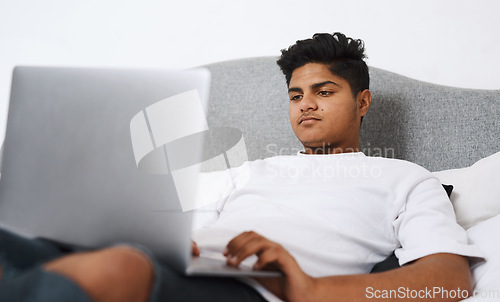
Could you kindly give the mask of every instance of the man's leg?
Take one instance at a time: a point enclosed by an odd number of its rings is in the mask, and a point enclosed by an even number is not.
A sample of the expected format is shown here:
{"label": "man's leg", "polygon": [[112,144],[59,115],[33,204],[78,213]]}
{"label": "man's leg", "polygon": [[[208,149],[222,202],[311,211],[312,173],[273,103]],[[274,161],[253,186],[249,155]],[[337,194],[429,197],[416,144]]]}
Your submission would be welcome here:
{"label": "man's leg", "polygon": [[23,237],[2,229],[0,229],[0,281],[4,278],[10,278],[21,272],[28,270],[44,262],[63,256],[65,254],[60,249],[46,241],[27,238]]}
{"label": "man's leg", "polygon": [[65,301],[78,302],[91,302],[90,298],[86,292],[69,279],[59,274],[53,273],[43,270],[39,266],[30,270],[21,273],[12,278],[0,281],[0,301],[44,302],[61,302]]}
{"label": "man's leg", "polygon": [[[91,298],[95,301],[146,301],[149,297],[149,301],[265,301],[260,295],[247,285],[231,278],[193,278],[182,275],[165,265],[160,265],[148,252],[128,246],[117,246],[97,251],[78,253],[66,255],[47,242],[22,238],[0,230],[0,253],[12,262],[9,271],[14,277],[0,279],[0,296],[5,293],[9,297],[32,297],[32,301],[70,301],[74,302],[87,301]],[[15,298],[14,301],[31,301]],[[3,269],[5,261],[0,264]],[[49,261],[42,266],[41,262]],[[4,276],[8,274],[4,268]]]}
{"label": "man's leg", "polygon": [[58,301],[89,302],[90,300],[85,292],[80,289],[74,282],[61,275],[42,270],[40,266],[44,262],[49,261],[65,255],[68,251],[57,246],[45,240],[26,238],[2,229],[0,229],[0,301],[35,301],[39,302],[44,301]]}
{"label": "man's leg", "polygon": [[77,284],[95,301],[115,301],[119,302],[134,301],[147,301],[151,290],[154,278],[154,273],[152,263],[145,254],[131,247],[125,246],[117,246],[106,249],[97,251],[81,253],[77,253],[52,261],[44,265],[45,270],[63,275],[72,280]]}
{"label": "man's leg", "polygon": [[154,301],[172,301],[195,302],[201,301],[208,302],[231,302],[235,301],[244,302],[265,302],[266,300],[256,291],[248,285],[236,279],[228,277],[188,277],[178,272],[166,265],[162,265],[155,287],[152,294],[156,297]]}
{"label": "man's leg", "polygon": [[4,230],[0,229],[0,298],[12,297],[13,301],[24,300],[43,301],[69,301],[89,301],[88,295],[95,301],[147,301],[153,278],[152,266],[148,257],[140,251],[131,247],[123,246],[118,246],[98,251],[69,254],[63,251],[55,245],[44,240],[25,238]]}

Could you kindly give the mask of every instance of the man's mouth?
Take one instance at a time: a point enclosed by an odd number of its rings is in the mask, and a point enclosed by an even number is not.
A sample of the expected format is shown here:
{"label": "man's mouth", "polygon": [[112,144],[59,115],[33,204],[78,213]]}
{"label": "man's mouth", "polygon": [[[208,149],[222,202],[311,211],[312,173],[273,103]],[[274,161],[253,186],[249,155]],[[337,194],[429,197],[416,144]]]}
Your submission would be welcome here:
{"label": "man's mouth", "polygon": [[307,123],[312,123],[312,122],[321,120],[321,118],[315,115],[302,115],[299,119],[298,124]]}

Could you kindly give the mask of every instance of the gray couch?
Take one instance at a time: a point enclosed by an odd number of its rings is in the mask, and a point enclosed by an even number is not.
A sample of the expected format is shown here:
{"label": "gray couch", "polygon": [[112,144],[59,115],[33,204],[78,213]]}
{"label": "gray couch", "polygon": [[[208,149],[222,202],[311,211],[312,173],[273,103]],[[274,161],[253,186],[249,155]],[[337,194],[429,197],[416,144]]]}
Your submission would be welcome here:
{"label": "gray couch", "polygon": [[[473,163],[500,150],[500,90],[484,90],[464,89],[442,86],[419,81],[376,68],[370,68],[372,100],[371,107],[363,122],[361,134],[361,149],[368,155],[392,157],[412,161],[432,171],[469,166]],[[276,64],[276,57],[258,57],[217,63],[205,66],[212,72],[211,100],[208,117],[210,127],[234,127],[242,129],[250,160],[281,154],[294,154],[301,149],[301,145],[294,135],[288,120],[288,99],[286,83],[284,77]]]}

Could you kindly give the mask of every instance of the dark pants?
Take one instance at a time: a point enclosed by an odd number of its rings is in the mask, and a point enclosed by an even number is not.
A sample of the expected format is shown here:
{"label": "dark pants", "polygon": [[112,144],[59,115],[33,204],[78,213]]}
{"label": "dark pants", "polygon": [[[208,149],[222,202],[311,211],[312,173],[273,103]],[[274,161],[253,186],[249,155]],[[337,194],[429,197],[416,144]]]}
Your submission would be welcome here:
{"label": "dark pants", "polygon": [[[49,301],[54,302],[61,301],[84,302],[91,301],[88,295],[71,280],[59,274],[42,270],[41,265],[46,262],[66,255],[70,253],[77,252],[82,249],[42,239],[27,239],[0,229],[0,266],[3,272],[0,282],[0,301]],[[159,262],[150,256],[155,266],[155,281],[154,288],[149,301],[215,301],[219,302],[230,301],[266,301],[254,289],[232,278],[188,277],[180,274],[166,265]]]}

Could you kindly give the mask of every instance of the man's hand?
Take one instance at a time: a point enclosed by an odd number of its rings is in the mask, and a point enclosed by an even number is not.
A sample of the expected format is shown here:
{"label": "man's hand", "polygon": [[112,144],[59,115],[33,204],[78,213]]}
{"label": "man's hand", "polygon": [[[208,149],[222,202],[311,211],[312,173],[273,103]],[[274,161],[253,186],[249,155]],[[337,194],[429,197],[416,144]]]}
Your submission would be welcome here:
{"label": "man's hand", "polygon": [[256,278],[257,281],[282,299],[289,301],[307,301],[307,294],[314,290],[315,283],[315,279],[304,273],[292,255],[280,245],[265,238],[257,233],[250,231],[241,234],[230,241],[225,249],[224,254],[227,258],[227,263],[232,266],[238,266],[243,260],[252,255],[256,255],[258,259],[253,268],[257,270],[278,270],[284,273],[284,277],[274,278]]}

